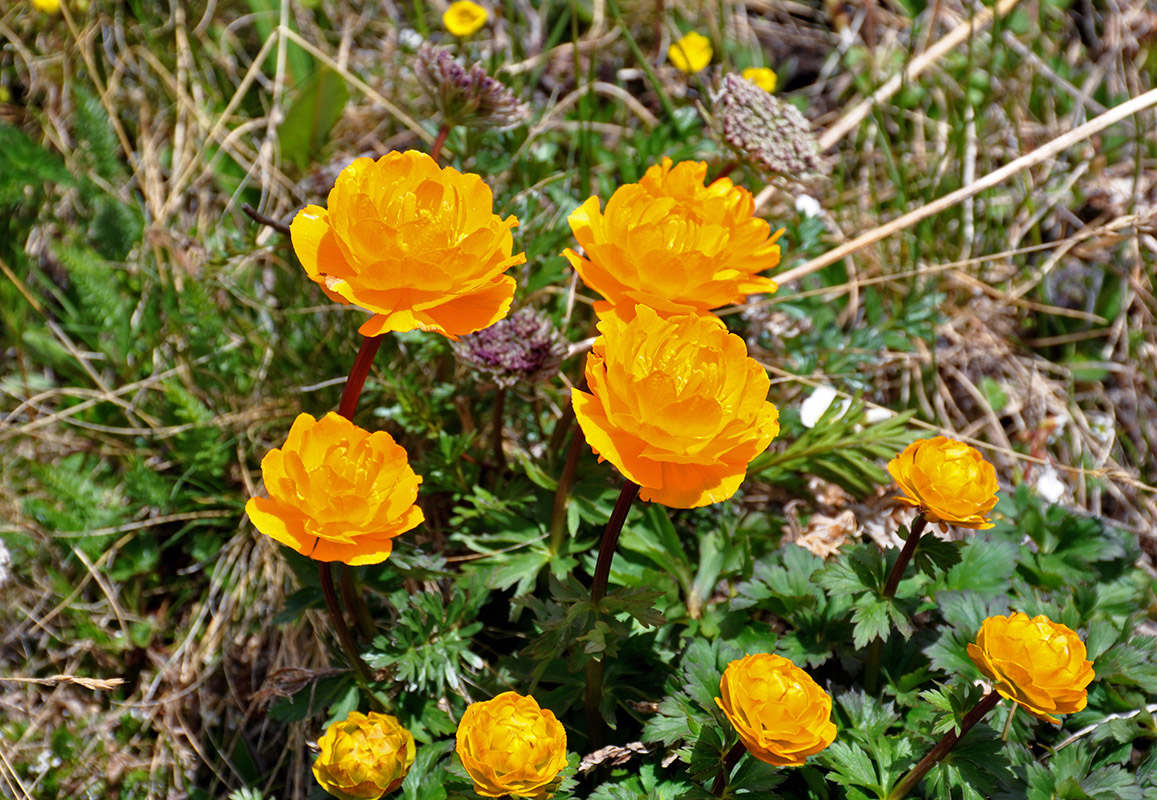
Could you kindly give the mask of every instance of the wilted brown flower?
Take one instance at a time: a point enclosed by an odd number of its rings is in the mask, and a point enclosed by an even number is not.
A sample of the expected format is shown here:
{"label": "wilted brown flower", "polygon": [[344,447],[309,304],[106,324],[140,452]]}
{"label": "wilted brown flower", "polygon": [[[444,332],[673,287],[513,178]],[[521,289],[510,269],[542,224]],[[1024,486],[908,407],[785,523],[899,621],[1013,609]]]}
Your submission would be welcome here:
{"label": "wilted brown flower", "polygon": [[519,383],[530,384],[550,378],[556,373],[567,348],[567,342],[555,329],[549,317],[526,306],[487,328],[465,337],[452,345],[455,355],[467,367],[495,381],[499,387],[508,388]]}
{"label": "wilted brown flower", "polygon": [[721,143],[733,150],[739,158],[766,172],[805,184],[826,175],[827,165],[820,153],[818,143],[802,113],[792,105],[781,100],[740,75],[730,73],[723,76],[713,96],[714,132]]}
{"label": "wilted brown flower", "polygon": [[502,83],[488,74],[485,68],[479,64],[464,66],[456,61],[449,50],[424,44],[418,50],[413,68],[421,86],[434,103],[442,116],[442,123],[447,126],[462,125],[471,127],[503,130],[516,127],[529,117],[529,109]]}

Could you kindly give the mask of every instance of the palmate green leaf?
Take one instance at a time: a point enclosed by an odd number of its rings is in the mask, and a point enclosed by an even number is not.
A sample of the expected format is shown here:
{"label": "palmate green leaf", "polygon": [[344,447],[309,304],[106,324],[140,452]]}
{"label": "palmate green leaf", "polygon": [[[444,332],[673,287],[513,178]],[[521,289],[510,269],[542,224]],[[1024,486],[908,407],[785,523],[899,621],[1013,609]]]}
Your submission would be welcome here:
{"label": "palmate green leaf", "polygon": [[739,796],[753,795],[762,800],[775,800],[780,796],[769,791],[784,782],[788,777],[787,770],[779,768],[748,755],[741,759],[731,774],[728,785],[732,792]]}
{"label": "palmate green leaf", "polygon": [[961,551],[964,541],[949,541],[941,539],[934,535],[927,534],[921,537],[912,560],[912,565],[915,570],[924,574],[931,578],[935,578],[939,574],[950,569],[961,561]]}
{"label": "palmate green leaf", "polygon": [[856,690],[837,695],[836,702],[842,717],[840,726],[841,730],[863,742],[869,742],[884,737],[889,729],[899,721],[900,716],[891,702],[885,703],[861,690]]}
{"label": "palmate green leaf", "polygon": [[439,766],[439,762],[454,749],[455,743],[452,739],[422,745],[417,748],[414,762],[401,787],[401,797],[405,800],[443,800],[448,796],[440,776],[443,771]]}
{"label": "palmate green leaf", "polygon": [[945,590],[969,590],[987,598],[1006,594],[1016,565],[1017,545],[1009,539],[989,532],[978,532],[960,548],[960,562],[949,569],[947,573],[939,578],[936,585]]}
{"label": "palmate green leaf", "polygon": [[846,787],[858,787],[868,790],[872,796],[882,797],[885,791],[872,758],[860,745],[838,739],[817,757],[817,762],[828,768],[827,779]]}
{"label": "palmate green leaf", "polygon": [[691,785],[683,781],[659,778],[658,767],[653,763],[648,761],[638,765],[635,774],[613,779],[602,784],[591,793],[588,800],[687,800],[688,794],[692,789]]}
{"label": "palmate green leaf", "polygon": [[1151,694],[1157,693],[1157,640],[1152,636],[1133,636],[1126,642],[1115,645],[1100,655],[1095,662],[1095,668],[1098,679],[1114,684],[1138,687]]}

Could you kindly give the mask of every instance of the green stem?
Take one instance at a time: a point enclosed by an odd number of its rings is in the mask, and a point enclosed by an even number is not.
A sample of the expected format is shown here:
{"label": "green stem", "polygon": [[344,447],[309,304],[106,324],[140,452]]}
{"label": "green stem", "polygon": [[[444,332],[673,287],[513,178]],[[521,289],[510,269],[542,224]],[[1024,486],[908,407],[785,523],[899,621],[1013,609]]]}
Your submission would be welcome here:
{"label": "green stem", "polygon": [[728,781],[732,770],[746,752],[746,749],[742,742],[738,742],[729,750],[724,759],[721,769],[714,782],[712,788],[712,794],[717,797],[722,798],[728,785]]}
{"label": "green stem", "polygon": [[[591,602],[596,619],[599,613],[598,604],[606,595],[610,569],[619,537],[633,501],[638,494],[640,486],[626,478],[624,484],[611,514],[600,545],[598,558],[591,588]],[[587,663],[584,699],[591,750],[601,748],[605,742],[604,721],[600,712],[605,664],[602,659],[592,659]]]}
{"label": "green stem", "polygon": [[574,430],[562,472],[560,476],[554,499],[550,532],[551,540],[551,555],[556,555],[561,551],[566,531],[566,512],[570,492],[581,451],[582,446],[585,441],[581,430],[578,426],[574,426]]}
{"label": "green stem", "polygon": [[994,691],[988,694],[971,710],[963,718],[959,732],[949,731],[917,765],[901,781],[888,795],[887,800],[902,800],[926,774],[935,765],[951,750],[962,737],[994,707],[1000,699],[1000,695]]}
{"label": "green stem", "polygon": [[354,669],[359,685],[372,696],[368,686],[373,677],[369,667],[363,660],[357,650],[352,635],[343,614],[334,585],[330,562],[318,561],[320,580],[324,598],[331,622],[341,645]]}
{"label": "green stem", "polygon": [[886,598],[893,597],[902,578],[906,567],[916,551],[919,541],[927,524],[927,518],[921,513],[912,524],[908,537],[898,559],[894,565],[881,595]]}
{"label": "green stem", "polygon": [[881,660],[884,640],[878,636],[871,644],[867,656],[865,670],[865,679],[864,683],[865,691],[870,695],[875,695],[878,687]]}
{"label": "green stem", "polygon": [[492,449],[497,478],[500,478],[505,469],[505,458],[503,446],[503,422],[506,393],[505,387],[498,387],[495,399],[493,417]]}
{"label": "green stem", "polygon": [[1019,705],[1014,703],[1011,708],[1006,719],[1001,738],[1003,741],[1007,741],[1010,733],[1013,718],[1019,707]]}
{"label": "green stem", "polygon": [[371,642],[376,634],[376,627],[363,596],[357,589],[353,567],[343,563],[341,568],[339,586],[342,600],[346,607],[352,610],[355,623],[359,633],[366,642]]}

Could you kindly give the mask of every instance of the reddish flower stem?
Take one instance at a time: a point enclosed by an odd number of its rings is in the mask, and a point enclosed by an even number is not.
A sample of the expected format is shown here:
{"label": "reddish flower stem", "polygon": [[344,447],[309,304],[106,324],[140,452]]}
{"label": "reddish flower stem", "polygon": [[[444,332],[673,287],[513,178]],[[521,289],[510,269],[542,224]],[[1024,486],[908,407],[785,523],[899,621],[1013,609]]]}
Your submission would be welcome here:
{"label": "reddish flower stem", "polygon": [[921,513],[913,522],[907,539],[898,559],[894,565],[881,595],[886,598],[893,597],[902,578],[907,565],[915,553],[920,539],[927,524],[927,518]]}
{"label": "reddish flower stem", "polygon": [[889,794],[887,800],[902,800],[926,774],[935,765],[955,746],[957,742],[999,702],[1001,696],[994,691],[988,694],[971,710],[963,718],[959,732],[949,731],[917,765],[896,786]]}
{"label": "reddish flower stem", "polygon": [[439,129],[437,135],[430,152],[430,156],[435,162],[439,161],[442,149],[449,133],[450,129],[447,125],[443,124]]}
{"label": "reddish flower stem", "polygon": [[[622,489],[611,514],[600,545],[598,558],[591,588],[591,602],[597,616],[599,602],[605,597],[611,564],[620,534],[632,504],[640,489],[639,485],[626,478]],[[587,662],[584,701],[591,750],[599,749],[604,745],[605,727],[600,708],[602,698],[605,663],[602,659],[593,659]]]}
{"label": "reddish flower stem", "polygon": [[712,788],[712,793],[717,797],[722,798],[726,789],[731,772],[742,757],[746,753],[746,749],[742,742],[738,742],[729,750],[724,759],[721,769],[714,782]]}
{"label": "reddish flower stem", "polygon": [[346,383],[339,406],[338,413],[351,422],[373,361],[380,347],[383,335],[369,337],[364,337]]}
{"label": "reddish flower stem", "polygon": [[640,490],[640,486],[626,478],[622,489],[610,517],[601,542],[591,589],[591,603],[596,606],[605,597],[610,569],[622,528],[628,515],[630,507]]}

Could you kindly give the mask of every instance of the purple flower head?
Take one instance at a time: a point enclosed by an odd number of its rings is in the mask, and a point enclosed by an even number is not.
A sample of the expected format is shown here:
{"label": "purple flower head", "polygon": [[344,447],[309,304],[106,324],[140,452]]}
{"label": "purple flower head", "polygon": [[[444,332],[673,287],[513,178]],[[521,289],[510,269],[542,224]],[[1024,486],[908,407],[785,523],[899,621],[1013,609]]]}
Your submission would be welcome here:
{"label": "purple flower head", "polygon": [[503,389],[520,383],[529,384],[548,379],[556,373],[568,346],[566,341],[555,329],[549,317],[526,306],[487,328],[465,337],[453,344],[453,349],[460,362],[477,373],[493,380]]}
{"label": "purple flower head", "polygon": [[529,118],[529,109],[515,97],[508,87],[488,74],[480,64],[473,64],[467,67],[455,61],[449,50],[424,44],[418,50],[413,69],[423,89],[432,100],[442,116],[442,123],[448,126],[460,125],[501,130],[516,127]]}

